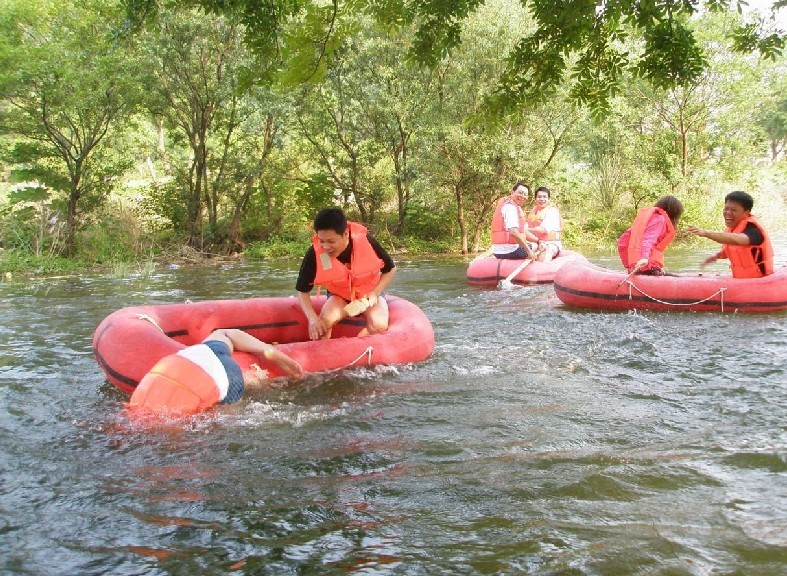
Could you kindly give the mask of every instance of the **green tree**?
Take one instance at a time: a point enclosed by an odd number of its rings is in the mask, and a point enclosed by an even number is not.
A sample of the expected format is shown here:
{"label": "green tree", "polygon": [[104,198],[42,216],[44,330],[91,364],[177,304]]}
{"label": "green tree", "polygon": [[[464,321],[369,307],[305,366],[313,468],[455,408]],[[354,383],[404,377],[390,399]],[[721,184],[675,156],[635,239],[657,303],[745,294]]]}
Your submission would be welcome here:
{"label": "green tree", "polygon": [[354,202],[363,222],[375,222],[380,211],[394,198],[396,209],[394,234],[402,233],[413,194],[412,186],[415,175],[413,165],[413,146],[423,122],[423,115],[429,107],[429,88],[431,76],[400,65],[407,52],[400,35],[391,35],[380,31],[368,20],[359,23],[359,31],[352,39],[348,39],[329,67],[324,80],[319,86],[305,88],[298,116],[302,133],[309,142],[323,173],[329,176],[343,203]]}
{"label": "green tree", "polygon": [[0,124],[4,133],[15,139],[10,160],[31,181],[64,195],[66,216],[63,252],[71,255],[82,206],[98,205],[116,183],[125,163],[101,150],[109,148],[113,131],[133,108],[135,92],[130,61],[114,33],[122,15],[112,0],[97,0],[57,3],[42,0],[31,2],[7,0],[0,21],[0,95],[6,104],[0,111]]}
{"label": "green tree", "polygon": [[[516,109],[526,102],[541,102],[554,94],[557,86],[570,81],[572,99],[600,111],[609,111],[610,100],[618,93],[621,80],[628,75],[638,75],[660,88],[684,86],[696,79],[708,65],[706,57],[688,21],[703,7],[717,12],[740,7],[743,0],[674,0],[634,2],[623,0],[521,0],[537,25],[523,35],[507,55],[508,66],[491,101],[495,108],[506,110]],[[233,2],[218,0],[173,0],[177,5],[200,5],[204,10],[233,16],[245,24],[247,43],[258,53],[268,77],[275,75],[298,79],[319,78],[333,52],[341,45],[343,36],[354,34],[354,18],[361,14],[369,14],[388,27],[415,27],[410,53],[413,61],[434,66],[464,41],[463,22],[488,0],[436,0],[425,2],[406,0],[360,0],[323,2],[319,0],[237,0]],[[786,34],[758,21],[730,29],[738,50],[759,52],[769,58],[781,54]],[[131,17],[138,21],[155,13],[165,0],[127,0]],[[786,2],[777,0],[773,9],[780,9]]]}
{"label": "green tree", "polygon": [[[177,161],[166,159],[175,176],[174,185],[158,192],[171,196],[171,200],[161,201],[165,215],[172,219],[175,226],[185,225],[188,245],[201,249],[219,238],[219,219],[224,212],[226,195],[248,184],[247,178],[253,176],[253,169],[245,164],[238,175],[238,165],[245,163],[239,156],[237,141],[241,128],[256,112],[239,87],[248,62],[246,49],[242,45],[242,32],[237,24],[221,16],[207,16],[194,10],[176,10],[161,13],[159,18],[148,27],[141,38],[148,86],[145,103],[154,118],[160,118],[165,132],[174,144]],[[175,208],[178,204],[186,207],[182,223]],[[242,196],[233,208],[241,212],[246,200]],[[231,217],[237,227],[239,218],[237,214]],[[236,228],[232,241],[238,241]],[[181,143],[185,144],[185,155],[180,147]]]}
{"label": "green tree", "polygon": [[775,160],[782,157],[787,147],[787,98],[783,98],[778,103],[776,107],[763,113],[761,120],[764,130],[768,137],[768,143],[770,152],[771,160]]}

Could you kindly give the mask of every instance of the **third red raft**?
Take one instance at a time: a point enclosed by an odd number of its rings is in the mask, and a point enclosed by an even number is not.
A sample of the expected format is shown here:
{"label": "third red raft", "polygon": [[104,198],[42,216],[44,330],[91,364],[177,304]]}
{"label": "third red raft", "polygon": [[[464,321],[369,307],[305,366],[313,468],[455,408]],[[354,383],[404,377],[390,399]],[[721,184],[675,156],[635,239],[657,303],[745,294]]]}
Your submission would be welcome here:
{"label": "third red raft", "polygon": [[612,271],[587,262],[567,265],[556,274],[554,284],[556,296],[569,307],[614,310],[644,309],[671,311],[759,312],[768,312],[787,309],[787,267],[778,268],[773,274],[762,278],[736,279],[728,275],[711,275],[685,274],[670,276],[628,275],[624,272]]}

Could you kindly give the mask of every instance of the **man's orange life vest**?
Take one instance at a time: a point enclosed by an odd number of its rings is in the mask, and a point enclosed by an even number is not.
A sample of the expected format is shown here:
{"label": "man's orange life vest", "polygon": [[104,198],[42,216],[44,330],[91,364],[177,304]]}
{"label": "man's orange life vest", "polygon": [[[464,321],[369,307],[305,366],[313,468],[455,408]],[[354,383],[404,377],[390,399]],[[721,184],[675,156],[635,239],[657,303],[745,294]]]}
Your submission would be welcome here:
{"label": "man's orange life vest", "polygon": [[[773,249],[769,236],[754,216],[750,216],[742,221],[733,229],[728,227],[726,232],[742,234],[748,223],[754,224],[760,231],[763,237],[763,242],[759,246],[745,245],[735,245],[727,244],[722,246],[722,255],[730,260],[733,278],[756,278],[773,274]],[[760,261],[764,267],[764,275],[760,265]]]}
{"label": "man's orange life vest", "polygon": [[662,208],[654,207],[640,209],[631,227],[631,233],[627,251],[628,261],[626,265],[630,271],[641,257],[643,237],[649,221],[656,215],[663,217],[666,227],[665,233],[657,241],[656,245],[652,247],[648,263],[644,270],[655,267],[664,268],[664,251],[674,238],[676,234],[673,224],[667,213]]}
{"label": "man's orange life vest", "polygon": [[314,284],[324,286],[331,293],[339,296],[348,302],[368,295],[379,283],[384,262],[377,255],[367,237],[367,229],[360,224],[353,222],[348,222],[352,247],[351,261],[349,267],[334,257],[329,256],[320,246],[318,236],[314,234],[313,241],[317,266]]}
{"label": "man's orange life vest", "polygon": [[[563,223],[562,215],[560,215],[559,211],[555,205],[549,203],[542,208],[535,206],[529,213],[527,217],[527,225],[531,232],[541,240],[548,241],[560,241],[562,233]],[[532,229],[541,225],[547,212],[550,209],[555,210],[558,215],[560,229],[555,231],[550,231],[540,232]]]}
{"label": "man's orange life vest", "polygon": [[503,206],[508,203],[512,204],[518,211],[519,217],[519,225],[518,229],[520,233],[524,232],[526,225],[525,215],[523,210],[509,196],[501,199],[498,203],[492,218],[492,223],[491,227],[493,244],[513,244],[517,242],[512,239],[510,234],[506,228],[502,212]]}
{"label": "man's orange life vest", "polygon": [[150,371],[142,379],[134,391],[128,405],[129,409],[169,415],[187,415],[203,411],[217,404],[226,396],[228,384],[227,374],[219,360],[207,346],[196,345],[167,356],[158,361]]}

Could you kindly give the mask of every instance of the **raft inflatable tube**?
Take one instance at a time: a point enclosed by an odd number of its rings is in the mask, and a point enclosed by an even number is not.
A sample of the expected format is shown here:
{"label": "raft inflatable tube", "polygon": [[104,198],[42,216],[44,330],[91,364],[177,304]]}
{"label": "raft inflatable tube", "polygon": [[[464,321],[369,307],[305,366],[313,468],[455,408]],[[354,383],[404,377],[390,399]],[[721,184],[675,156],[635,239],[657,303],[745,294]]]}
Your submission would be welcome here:
{"label": "raft inflatable tube", "polygon": [[[577,252],[563,249],[557,257],[548,262],[533,261],[529,264],[510,281],[514,284],[523,285],[545,284],[552,283],[558,270],[568,263],[579,261],[587,261],[585,257]],[[516,260],[498,259],[493,256],[472,261],[469,265],[466,274],[468,283],[472,285],[487,286],[497,286],[500,281],[508,277],[524,260]]]}
{"label": "raft inflatable tube", "polygon": [[[132,393],[142,378],[158,360],[187,346],[199,343],[217,328],[235,328],[243,330],[263,341],[269,343],[298,361],[306,373],[316,373],[357,366],[412,363],[428,358],[434,349],[434,333],[430,321],[416,305],[401,298],[386,296],[390,313],[389,329],[383,334],[356,337],[365,324],[363,317],[347,318],[333,328],[331,340],[309,341],[308,323],[295,297],[218,300],[179,304],[150,305],[124,308],[110,314],[96,328],[92,341],[94,357],[109,381],[124,392]],[[249,353],[236,351],[232,355],[246,373],[254,363],[267,370],[271,378],[285,375],[277,366]],[[318,312],[327,299],[323,296],[312,296],[312,302]]]}
{"label": "raft inflatable tube", "polygon": [[646,309],[650,310],[673,311],[744,312],[759,313],[787,309],[787,267],[783,267],[766,277],[750,279],[736,279],[731,276],[690,274],[670,276],[629,275],[624,272],[612,271],[586,262],[569,264],[558,271],[554,283],[554,289],[558,298],[566,305],[577,308],[612,310]]}

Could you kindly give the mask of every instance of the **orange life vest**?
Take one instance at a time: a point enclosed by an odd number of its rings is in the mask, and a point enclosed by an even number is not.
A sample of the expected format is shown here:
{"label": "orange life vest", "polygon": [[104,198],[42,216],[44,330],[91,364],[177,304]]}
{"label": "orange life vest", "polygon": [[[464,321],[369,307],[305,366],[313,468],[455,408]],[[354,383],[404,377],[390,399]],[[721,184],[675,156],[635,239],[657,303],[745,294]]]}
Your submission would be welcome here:
{"label": "orange life vest", "polygon": [[[548,203],[543,209],[536,206],[530,211],[527,217],[527,225],[531,232],[541,240],[548,241],[560,241],[563,227],[563,220],[557,208],[554,204]],[[532,229],[541,225],[544,219],[546,211],[550,209],[557,211],[559,220],[560,229],[555,231],[550,231],[540,232]]]}
{"label": "orange life vest", "polygon": [[[748,223],[754,224],[760,231],[763,237],[763,242],[759,246],[726,244],[722,246],[722,255],[730,260],[733,278],[756,278],[773,274],[773,249],[769,236],[754,216],[750,216],[742,221],[733,229],[727,227],[727,232],[742,234]],[[758,261],[764,265],[764,275]]]}
{"label": "orange life vest", "polygon": [[227,393],[227,375],[219,360],[211,350],[205,346],[203,351],[199,346],[192,346],[177,353],[166,356],[157,362],[154,366],[142,379],[134,391],[128,405],[130,410],[141,410],[155,414],[186,415],[203,411],[220,402]]}
{"label": "orange life vest", "polygon": [[631,233],[627,250],[628,262],[625,264],[630,271],[641,257],[643,237],[648,223],[656,214],[664,218],[666,225],[666,231],[658,240],[655,246],[652,247],[648,263],[644,270],[655,267],[664,268],[664,251],[674,238],[676,234],[673,224],[667,213],[663,209],[656,207],[648,207],[640,210],[631,226]]}
{"label": "orange life vest", "polygon": [[313,241],[317,266],[314,284],[324,286],[333,294],[337,295],[348,301],[361,298],[372,292],[379,282],[381,277],[380,271],[384,264],[383,260],[378,257],[368,239],[366,227],[354,222],[348,222],[352,244],[351,261],[349,267],[341,262],[337,258],[329,256],[320,246],[318,236],[314,234]]}
{"label": "orange life vest", "polygon": [[518,229],[521,234],[526,228],[526,221],[524,211],[509,197],[505,197],[498,201],[495,211],[492,218],[491,233],[493,244],[512,244],[516,242],[511,240],[511,236],[506,227],[502,213],[503,206],[508,203],[512,204],[518,210],[519,218],[519,225]]}

